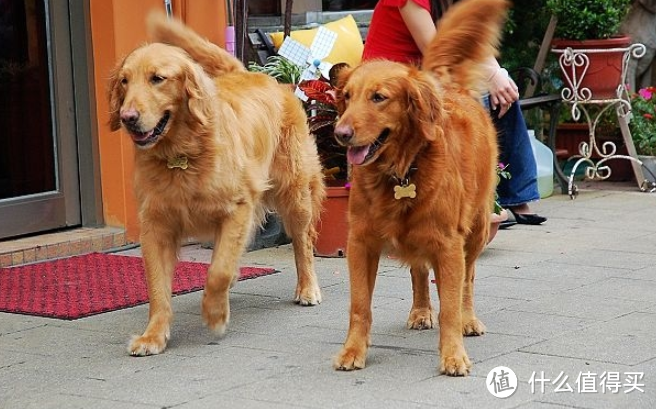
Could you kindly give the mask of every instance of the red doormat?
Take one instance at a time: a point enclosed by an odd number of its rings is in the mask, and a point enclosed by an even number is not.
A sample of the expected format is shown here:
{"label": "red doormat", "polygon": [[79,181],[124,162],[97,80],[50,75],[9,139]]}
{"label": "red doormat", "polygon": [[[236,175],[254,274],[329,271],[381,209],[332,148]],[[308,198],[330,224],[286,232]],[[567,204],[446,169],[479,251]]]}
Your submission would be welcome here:
{"label": "red doormat", "polygon": [[[72,320],[87,316],[134,306],[148,302],[148,295],[142,258],[100,253],[87,254],[27,265],[0,269],[0,311]],[[204,287],[208,264],[195,262],[178,262],[173,283],[173,293],[177,295],[199,290]],[[239,281],[271,274],[279,272],[273,268],[241,267]]]}

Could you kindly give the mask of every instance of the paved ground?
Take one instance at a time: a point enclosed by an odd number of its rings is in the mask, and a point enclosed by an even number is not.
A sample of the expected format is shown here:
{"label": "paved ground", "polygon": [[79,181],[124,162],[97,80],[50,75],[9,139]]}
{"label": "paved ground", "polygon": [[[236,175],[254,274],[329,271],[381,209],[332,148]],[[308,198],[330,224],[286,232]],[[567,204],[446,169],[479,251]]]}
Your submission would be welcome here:
{"label": "paved ground", "polygon": [[[338,408],[656,408],[656,195],[631,191],[583,191],[576,201],[558,194],[534,206],[550,220],[542,227],[516,226],[500,233],[480,259],[476,291],[478,312],[489,331],[485,336],[466,339],[466,346],[474,364],[471,376],[462,379],[437,375],[437,330],[411,331],[404,328],[411,301],[409,274],[392,259],[382,259],[375,297],[373,343],[365,370],[347,373],[333,371],[330,360],[343,343],[348,323],[348,280],[344,259],[316,259],[325,301],[319,307],[303,308],[290,302],[295,280],[290,246],[251,252],[244,256],[243,264],[274,266],[283,273],[238,283],[231,293],[232,321],[224,338],[216,339],[203,327],[199,314],[200,292],[174,298],[176,320],[168,350],[160,356],[133,359],[126,354],[127,338],[143,330],[147,317],[146,305],[69,322],[11,314],[0,314],[0,408],[112,408]],[[499,366],[509,367],[519,379],[516,392],[506,400],[494,397],[485,385],[488,374]],[[208,251],[191,245],[183,251],[186,259],[209,260]],[[507,378],[495,369],[490,383],[504,393]]]}

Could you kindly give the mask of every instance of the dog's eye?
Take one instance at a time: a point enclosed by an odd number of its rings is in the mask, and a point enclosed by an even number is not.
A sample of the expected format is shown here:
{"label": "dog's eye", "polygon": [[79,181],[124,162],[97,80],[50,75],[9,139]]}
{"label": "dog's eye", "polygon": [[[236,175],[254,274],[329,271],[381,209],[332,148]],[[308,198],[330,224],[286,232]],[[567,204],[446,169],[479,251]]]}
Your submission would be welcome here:
{"label": "dog's eye", "polygon": [[348,101],[350,98],[350,93],[346,92],[344,92],[343,95],[343,99],[344,101]]}
{"label": "dog's eye", "polygon": [[128,79],[126,77],[122,77],[124,78],[121,78],[120,83],[123,85],[127,85],[128,83]]}
{"label": "dog's eye", "polygon": [[157,75],[153,75],[150,80],[152,84],[158,84],[164,81],[166,78],[162,76]]}
{"label": "dog's eye", "polygon": [[387,98],[383,95],[379,93],[374,93],[374,94],[372,97],[372,101],[376,103],[379,103],[385,101]]}

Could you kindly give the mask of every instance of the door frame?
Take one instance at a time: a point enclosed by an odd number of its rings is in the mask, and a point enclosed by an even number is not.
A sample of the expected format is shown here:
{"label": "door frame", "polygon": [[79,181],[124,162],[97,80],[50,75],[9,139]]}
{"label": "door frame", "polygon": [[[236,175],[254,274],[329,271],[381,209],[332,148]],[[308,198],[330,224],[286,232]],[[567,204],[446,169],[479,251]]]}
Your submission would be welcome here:
{"label": "door frame", "polygon": [[92,64],[89,19],[89,0],[43,0],[45,4],[49,68],[50,92],[55,160],[55,171],[58,175],[55,190],[47,192],[0,200],[0,239],[83,225],[99,225],[103,223],[100,184],[98,142],[91,106],[94,99],[92,83]]}

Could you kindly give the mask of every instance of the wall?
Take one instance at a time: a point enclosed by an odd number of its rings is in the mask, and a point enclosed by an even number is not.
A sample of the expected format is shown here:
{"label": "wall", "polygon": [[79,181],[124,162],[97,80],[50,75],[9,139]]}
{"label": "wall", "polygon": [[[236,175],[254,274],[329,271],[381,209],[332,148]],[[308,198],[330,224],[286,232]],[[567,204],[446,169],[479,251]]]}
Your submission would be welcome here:
{"label": "wall", "polygon": [[[164,10],[164,0],[90,0],[91,28],[92,35],[94,87],[98,99],[96,103],[96,114],[99,139],[100,161],[104,219],[108,226],[125,227],[127,239],[132,242],[138,241],[139,233],[137,217],[137,209],[133,193],[132,177],[133,167],[133,146],[129,137],[121,131],[111,133],[108,126],[109,118],[106,84],[116,63],[135,48],[146,41],[145,15],[153,8]],[[220,0],[172,0],[174,15],[211,41],[223,46],[225,41],[224,34],[226,23],[225,1]]]}
{"label": "wall", "polygon": [[[292,13],[304,13],[310,11],[322,11],[322,0],[295,0],[292,7]],[[281,8],[284,14],[285,6],[285,0],[282,0],[282,4]]]}

